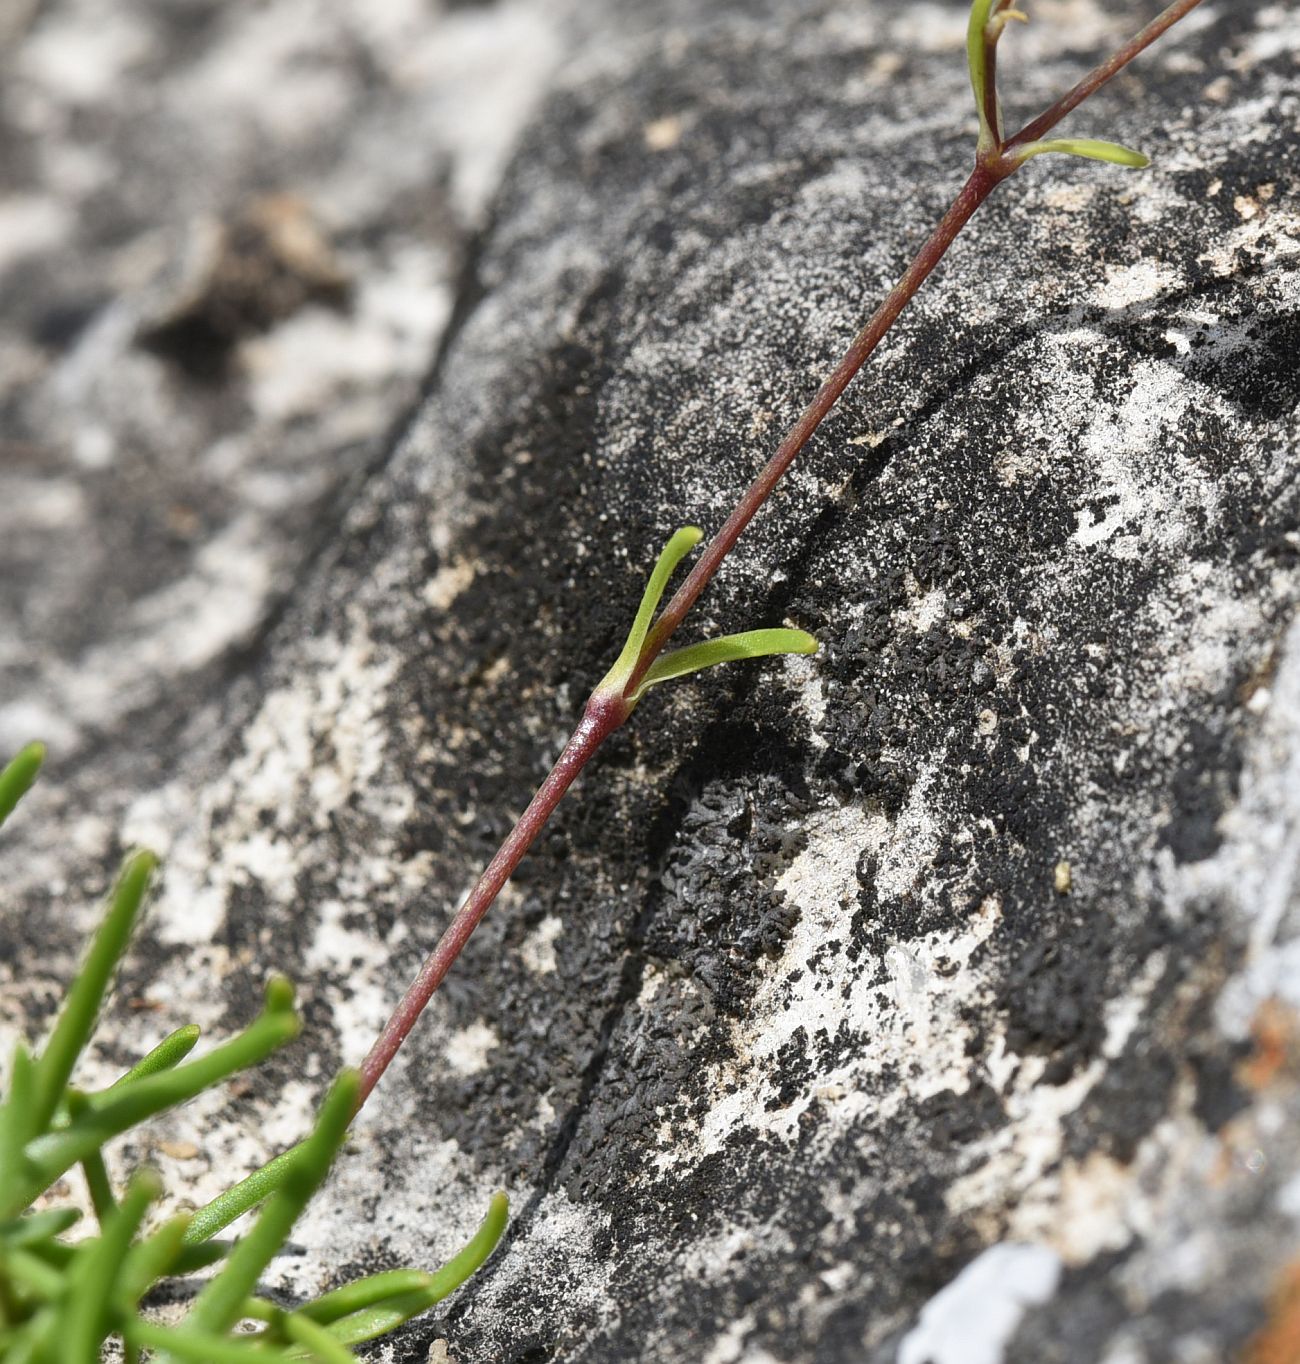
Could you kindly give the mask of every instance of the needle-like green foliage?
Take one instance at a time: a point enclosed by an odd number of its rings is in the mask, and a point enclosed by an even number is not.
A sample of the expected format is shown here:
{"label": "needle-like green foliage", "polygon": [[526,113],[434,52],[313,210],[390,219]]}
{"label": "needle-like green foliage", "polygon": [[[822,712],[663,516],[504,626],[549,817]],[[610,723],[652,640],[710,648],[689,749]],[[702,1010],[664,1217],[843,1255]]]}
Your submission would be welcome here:
{"label": "needle-like green foliage", "polygon": [[[334,1084],[307,1139],[195,1215],[182,1214],[145,1230],[163,1187],[153,1170],[136,1170],[118,1197],[103,1154],[107,1141],[254,1066],[298,1033],[291,984],[273,977],[262,1010],[242,1033],[196,1059],[188,1059],[200,1037],[193,1025],[174,1031],[107,1089],[86,1094],[71,1084],[142,908],[157,860],[146,851],[129,855],[47,1043],[35,1060],[21,1042],[16,1046],[0,1111],[0,1359],[6,1364],[97,1364],[107,1341],[116,1339],[128,1364],[146,1359],[202,1363],[313,1360],[333,1364],[354,1359],[350,1347],[391,1331],[446,1297],[475,1272],[499,1241],[506,1222],[505,1196],[497,1194],[477,1235],[437,1273],[398,1269],[359,1280],[291,1310],[256,1296],[256,1283],[282,1248],[301,1212],[326,1178],[356,1107],[358,1077],[346,1071]],[[162,1280],[219,1264],[182,1322],[164,1327],[140,1307]],[[74,1165],[80,1165],[98,1224],[97,1234],[65,1240],[81,1216],[77,1208],[35,1208]],[[45,749],[32,744],[0,771],[0,822],[10,814],[38,775]],[[249,1231],[234,1244],[209,1238],[259,1203],[262,1211]],[[258,1329],[235,1332],[245,1322]]]}
{"label": "needle-like green foliage", "polygon": [[2,826],[36,778],[45,757],[45,745],[33,742],[20,751],[0,772],[0,826]]}
{"label": "needle-like green foliage", "polygon": [[301,1149],[301,1145],[296,1146],[276,1157],[218,1196],[194,1214],[185,1233],[186,1245],[197,1245],[207,1241],[248,1211],[258,1206],[277,1188]]}

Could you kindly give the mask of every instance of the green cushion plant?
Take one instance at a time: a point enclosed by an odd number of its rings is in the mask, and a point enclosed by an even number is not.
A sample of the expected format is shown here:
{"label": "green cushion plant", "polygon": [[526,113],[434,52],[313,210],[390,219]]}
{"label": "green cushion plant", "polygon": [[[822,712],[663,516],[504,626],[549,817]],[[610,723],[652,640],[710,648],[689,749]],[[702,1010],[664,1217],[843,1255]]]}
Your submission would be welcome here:
{"label": "green cushion plant", "polygon": [[[38,1055],[17,1044],[0,1113],[0,1358],[7,1364],[96,1364],[108,1339],[118,1339],[126,1358],[216,1364],[226,1361],[313,1360],[328,1364],[354,1359],[350,1347],[383,1335],[432,1306],[460,1286],[489,1256],[506,1226],[506,1199],[497,1194],[478,1232],[463,1249],[438,1271],[398,1270],[365,1277],[290,1310],[257,1295],[257,1284],[330,1169],[358,1104],[359,1075],[348,1069],[335,1080],[306,1139],[274,1163],[199,1210],[147,1225],[165,1190],[157,1174],[146,1168],[133,1172],[119,1198],[113,1189],[103,1151],[107,1143],[255,1066],[299,1033],[293,987],[284,977],[271,978],[261,1012],[240,1034],[191,1059],[201,1033],[195,1025],[177,1029],[106,1089],[86,1092],[73,1085],[78,1060],[92,1040],[99,1014],[140,916],[157,859],[141,850],[127,857],[80,970],[68,989],[57,1021]],[[147,1311],[149,1295],[165,1281],[211,1270],[181,1321],[161,1326]],[[33,743],[0,771],[0,826],[10,816],[38,774],[45,750]],[[80,1209],[59,1205],[74,1166],[82,1171],[98,1228],[80,1236]],[[215,1240],[216,1233],[259,1202],[262,1206],[250,1230],[236,1242]]]}

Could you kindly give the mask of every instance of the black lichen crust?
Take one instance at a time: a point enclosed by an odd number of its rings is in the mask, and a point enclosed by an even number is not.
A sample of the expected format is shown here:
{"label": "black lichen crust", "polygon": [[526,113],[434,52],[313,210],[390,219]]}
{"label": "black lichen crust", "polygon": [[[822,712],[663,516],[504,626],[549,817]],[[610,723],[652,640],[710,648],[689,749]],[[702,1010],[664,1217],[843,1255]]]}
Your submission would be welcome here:
{"label": "black lichen crust", "polygon": [[[820,635],[816,713],[795,706],[780,671],[712,678],[646,704],[525,876],[525,910],[476,947],[466,978],[489,972],[494,991],[465,1002],[498,1021],[491,1069],[466,1087],[431,1081],[422,1114],[467,1148],[536,1156],[524,1130],[539,1085],[557,1114],[536,1193],[481,1308],[469,1297],[442,1326],[414,1331],[410,1359],[439,1331],[467,1358],[675,1359],[700,1352],[731,1321],[778,1358],[853,1359],[891,1333],[1015,1212],[1013,1188],[971,1217],[950,1212],[945,1191],[979,1164],[979,1143],[1010,1123],[989,1063],[994,1052],[1041,1060],[1041,1086],[1062,1086],[1103,1060],[1105,1074],[1064,1124],[1061,1160],[1102,1152],[1124,1165],[1169,1109],[1193,1053],[1203,1074],[1230,1074],[1232,1056],[1201,1009],[1238,958],[1232,929],[1214,909],[1175,925],[1144,869],[1213,856],[1253,721],[1245,703],[1297,601],[1295,487],[1276,478],[1298,390],[1287,356],[1294,291],[1262,237],[1220,267],[1209,260],[1232,226],[1232,197],[1284,177],[1297,149],[1284,120],[1244,148],[1220,148],[1192,81],[1158,68],[1097,106],[1117,136],[1173,141],[1207,167],[1227,216],[1185,214],[1206,188],[1184,171],[1161,180],[1152,222],[1135,213],[1150,184],[1057,164],[995,201],[819,437],[703,607],[720,626],[789,620]],[[449,613],[461,676],[483,674],[506,646],[497,621],[532,621],[547,644],[471,707],[476,797],[503,812],[478,843],[485,853],[519,798],[509,738],[521,693],[548,711],[550,689],[612,654],[651,551],[680,520],[714,521],[856,320],[935,214],[967,154],[959,117],[908,135],[906,157],[888,151],[922,106],[958,107],[960,74],[911,52],[883,98],[856,94],[877,48],[832,43],[713,6],[676,48],[651,36],[582,63],[514,164],[480,268],[507,300],[544,257],[552,278],[555,336],[537,323],[505,412],[466,445],[483,507],[459,542],[479,571]],[[740,1036],[759,983],[778,968],[799,912],[779,883],[807,842],[810,813],[844,807],[892,823],[920,808],[931,824],[908,887],[881,889],[877,856],[865,847],[835,935],[790,973],[858,972],[889,1002],[888,948],[962,933],[982,903],[997,903],[998,928],[957,971],[979,976],[961,996],[968,1065],[960,1087],[876,1112],[919,1062],[904,1052],[874,1070],[861,1116],[838,1121],[822,1082],[880,1046],[868,1019],[793,1031],[757,1082]],[[585,1211],[617,1312],[597,1328],[558,1291],[522,1350],[501,1317],[560,1194]],[[1251,604],[1232,638],[1229,674],[1210,686],[1189,674],[1171,706],[1172,652],[1192,647],[1207,600],[1201,566],[1224,596]],[[557,978],[515,980],[501,951],[549,912],[563,919]],[[1097,463],[1149,404],[1149,430],[1126,451],[1135,478],[1170,498],[1171,535]],[[1156,961],[1165,961],[1130,1042],[1107,1058],[1107,1009]],[[765,1113],[799,1109],[789,1136],[742,1117],[706,1147],[708,1115],[748,1085]],[[1190,45],[1216,71],[1232,35],[1214,25]],[[648,152],[642,127],[664,117],[682,123],[676,146]],[[1158,284],[1131,302],[1108,284],[1147,267]],[[1233,81],[1234,101],[1269,80],[1263,67]],[[1088,187],[1078,210],[1051,195],[1059,183]],[[1072,863],[1071,892],[1055,889],[1057,863]],[[433,791],[456,790],[451,771],[430,776]],[[1201,315],[1182,348],[1165,338]],[[471,356],[490,343],[470,319]],[[443,401],[455,412],[456,355]],[[849,1287],[826,1286],[849,1263]]]}

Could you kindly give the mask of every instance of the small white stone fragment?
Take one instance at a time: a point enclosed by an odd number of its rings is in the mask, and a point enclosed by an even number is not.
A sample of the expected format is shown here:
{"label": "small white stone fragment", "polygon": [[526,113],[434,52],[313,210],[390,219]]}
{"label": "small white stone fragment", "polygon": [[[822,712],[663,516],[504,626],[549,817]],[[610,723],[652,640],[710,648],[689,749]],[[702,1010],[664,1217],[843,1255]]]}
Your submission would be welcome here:
{"label": "small white stone fragment", "polygon": [[983,1252],[923,1308],[918,1323],[902,1342],[897,1364],[1002,1364],[1005,1348],[1019,1326],[1027,1308],[1047,1302],[1055,1292],[1061,1272],[1061,1260],[1047,1247],[1025,1244],[998,1244]]}
{"label": "small white stone fragment", "polygon": [[472,1075],[486,1070],[488,1054],[499,1045],[499,1038],[494,1029],[480,1021],[472,1024],[451,1034],[447,1040],[444,1054],[447,1064],[460,1075]]}
{"label": "small white stone fragment", "polygon": [[1300,1173],[1288,1180],[1279,1190],[1276,1199],[1277,1210],[1284,1215],[1300,1222]]}

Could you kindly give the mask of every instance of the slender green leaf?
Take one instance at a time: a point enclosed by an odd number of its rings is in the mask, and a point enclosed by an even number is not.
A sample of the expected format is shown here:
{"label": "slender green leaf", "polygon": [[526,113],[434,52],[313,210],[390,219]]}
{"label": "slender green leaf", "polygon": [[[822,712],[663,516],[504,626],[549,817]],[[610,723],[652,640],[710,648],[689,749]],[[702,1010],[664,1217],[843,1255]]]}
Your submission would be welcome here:
{"label": "slender green leaf", "polygon": [[178,1258],[170,1271],[174,1274],[187,1274],[218,1263],[233,1249],[234,1241],[220,1241],[210,1240],[198,1245],[186,1245],[182,1237],[182,1248]]}
{"label": "slender green leaf", "polygon": [[185,1324],[200,1332],[225,1332],[238,1320],[241,1305],[252,1293],[259,1277],[286,1239],[293,1225],[327,1173],[334,1156],[345,1137],[359,1090],[359,1074],[345,1070],[335,1081],[323,1104],[316,1126],[288,1170],[279,1189],[267,1201],[254,1227],[234,1248],[220,1272],[200,1293]]}
{"label": "slender green leaf", "polygon": [[[9,1095],[4,1105],[0,1107],[0,1192],[15,1180],[26,1165],[23,1148],[37,1130],[33,1122],[35,1106],[35,1065],[27,1048],[20,1039],[15,1045],[10,1073]],[[5,1207],[5,1217],[12,1217],[22,1212],[30,1200]]]}
{"label": "slender green leaf", "polygon": [[[991,74],[990,54],[1007,23],[1013,19],[1024,21],[1025,14],[1013,7],[1013,0],[973,0],[967,30],[967,51],[968,65],[980,126],[978,149],[983,152],[991,151],[1001,143],[1003,134],[998,96]],[[996,122],[990,122],[990,112]]]}
{"label": "slender green leaf", "polygon": [[37,1241],[57,1236],[68,1230],[81,1219],[81,1211],[75,1208],[59,1208],[28,1214],[0,1224],[0,1245],[11,1247],[25,1246]]}
{"label": "slender green leaf", "polygon": [[458,1288],[476,1272],[492,1253],[504,1232],[508,1215],[508,1202],[503,1192],[493,1196],[487,1215],[475,1235],[458,1254],[432,1275],[426,1287],[385,1301],[337,1320],[328,1327],[330,1333],[343,1344],[354,1345],[382,1336],[433,1306]]}
{"label": "slender green leaf", "polygon": [[1018,153],[1022,161],[1041,154],[1065,154],[1119,165],[1130,168],[1143,169],[1150,165],[1150,158],[1144,154],[1116,143],[1091,139],[1054,139],[1026,144]]}
{"label": "slender green leaf", "polygon": [[53,1305],[47,1305],[22,1327],[7,1345],[3,1356],[4,1364],[43,1364],[50,1358],[48,1351],[57,1343],[59,1322],[57,1308]]}
{"label": "slender green leaf", "polygon": [[34,782],[45,758],[46,749],[44,744],[37,742],[26,745],[0,772],[0,826],[2,826]]}
{"label": "slender green leaf", "polygon": [[283,1354],[269,1354],[258,1346],[256,1337],[250,1337],[246,1344],[235,1338],[223,1338],[214,1333],[201,1333],[186,1329],[164,1327],[138,1319],[124,1326],[123,1334],[132,1345],[157,1352],[165,1358],[182,1361],[186,1364],[254,1364],[258,1361],[285,1359]]}
{"label": "slender green leaf", "polygon": [[56,1269],[64,1269],[76,1256],[77,1246],[61,1240],[53,1239],[32,1241],[26,1248],[30,1253]]}
{"label": "slender green leaf", "polygon": [[349,1283],[327,1293],[297,1309],[297,1313],[310,1318],[317,1323],[327,1324],[388,1299],[428,1289],[434,1276],[425,1271],[410,1269],[399,1269],[375,1274]]}
{"label": "slender green leaf", "polygon": [[67,1169],[111,1139],[148,1118],[188,1100],[230,1076],[257,1064],[297,1034],[300,1023],[292,1008],[292,986],[278,977],[267,986],[265,1010],[240,1034],[199,1059],[89,1097],[87,1112],[66,1128],[30,1140],[23,1153],[34,1170],[35,1189],[26,1181],[0,1191],[0,1199],[21,1200],[14,1212],[28,1205],[32,1198]]}
{"label": "slender green leaf", "polygon": [[4,1261],[7,1272],[35,1296],[44,1300],[54,1300],[62,1295],[66,1287],[66,1276],[58,1269],[50,1265],[38,1255],[26,1249],[15,1248],[6,1252]]}
{"label": "slender green leaf", "polygon": [[722,663],[781,654],[814,654],[819,646],[812,636],[801,630],[776,628],[757,630],[730,635],[668,652],[655,661],[632,697],[638,701],[649,687]]}
{"label": "slender green leaf", "polygon": [[[117,1208],[102,1150],[97,1148],[84,1157],[81,1163],[93,1209],[101,1227]],[[70,1088],[65,1093],[65,1104],[68,1117],[73,1120],[88,1111],[89,1101],[86,1095],[80,1091]]]}
{"label": "slender green leaf", "polygon": [[101,1151],[97,1150],[83,1158],[81,1163],[92,1205],[96,1216],[102,1226],[107,1218],[115,1211],[117,1204],[112,1189],[105,1162]]}
{"label": "slender green leaf", "polygon": [[615,663],[597,689],[622,692],[637,663],[657,609],[667,584],[678,564],[702,539],[703,533],[699,528],[687,526],[676,531],[664,547],[650,576],[634,621],[622,651]]}
{"label": "slender green leaf", "polygon": [[303,1143],[299,1143],[212,1200],[194,1214],[185,1237],[186,1244],[192,1246],[201,1244],[235,1221],[246,1212],[260,1204],[282,1184],[302,1149]]}
{"label": "slender green leaf", "polygon": [[106,1221],[100,1236],[87,1244],[68,1276],[65,1302],[62,1314],[60,1348],[66,1364],[81,1364],[98,1359],[100,1348],[114,1324],[114,1298],[130,1245],[150,1206],[161,1195],[161,1182],[153,1171],[141,1171],[133,1177],[125,1192],[120,1205]]}
{"label": "slender green leaf", "polygon": [[120,1302],[126,1307],[132,1309],[157,1281],[175,1270],[183,1249],[183,1236],[190,1217],[186,1214],[179,1214],[165,1222],[154,1232],[131,1247],[122,1270],[120,1282]]}
{"label": "slender green leaf", "polygon": [[272,1324],[280,1322],[287,1312],[283,1308],[265,1298],[254,1296],[245,1299],[240,1309],[240,1318],[246,1320],[254,1320]]}
{"label": "slender green leaf", "polygon": [[967,51],[968,65],[980,126],[979,147],[984,148],[994,146],[994,131],[988,122],[987,113],[990,103],[986,32],[993,8],[1000,0],[974,0],[970,13],[967,34]]}
{"label": "slender green leaf", "polygon": [[355,1364],[355,1357],[327,1329],[308,1318],[297,1313],[286,1314],[283,1322],[284,1330],[292,1342],[305,1347],[310,1357],[324,1364]]}
{"label": "slender green leaf", "polygon": [[190,1053],[201,1036],[200,1027],[191,1024],[182,1027],[170,1034],[116,1081],[111,1088],[116,1088],[133,1082],[144,1077],[174,1068]]}
{"label": "slender green leaf", "polygon": [[127,858],[85,962],[69,990],[55,1029],[35,1068],[33,1130],[42,1131],[56,1110],[78,1057],[92,1033],[101,1006],[134,927],[157,860],[150,852],[140,851]]}

